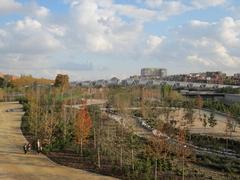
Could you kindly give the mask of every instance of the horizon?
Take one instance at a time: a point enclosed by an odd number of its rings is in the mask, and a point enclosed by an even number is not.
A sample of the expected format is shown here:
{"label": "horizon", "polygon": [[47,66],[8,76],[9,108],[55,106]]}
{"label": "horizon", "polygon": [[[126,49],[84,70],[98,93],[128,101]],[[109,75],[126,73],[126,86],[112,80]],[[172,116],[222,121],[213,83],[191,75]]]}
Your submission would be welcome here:
{"label": "horizon", "polygon": [[240,1],[234,0],[204,0],[200,1],[196,0],[187,1],[183,0],[135,0],[131,1],[125,0],[62,0],[58,1],[36,0],[32,1],[22,0],[0,0],[0,41],[1,63],[0,72],[13,75],[28,74],[38,77],[54,79],[56,75],[60,73],[69,75],[71,81],[106,79],[113,77],[123,79],[133,75],[140,75],[140,69],[145,67],[166,68],[169,75],[195,73],[210,71],[220,71],[229,74],[239,73],[240,61],[240,17],[238,12],[240,8]]}
{"label": "horizon", "polygon": [[[116,76],[108,77],[104,79],[103,78],[101,79],[102,78],[96,79],[88,79],[76,80],[72,80],[70,76],[70,82],[74,82],[89,81],[106,80],[110,80],[110,79],[115,77],[121,80],[123,80],[134,76],[138,76],[141,77],[141,68],[139,71],[139,74],[134,74],[130,75],[127,77],[121,78]],[[227,75],[225,76],[233,76],[235,74],[239,74],[239,73],[227,74],[226,72],[220,71],[207,71],[203,72],[204,71],[200,72],[194,72],[186,73],[172,74],[167,74],[167,76],[165,77],[182,75],[199,74],[209,72],[221,72],[225,74]],[[41,78],[45,79],[45,78],[50,80],[54,80],[58,74],[56,74],[53,78],[49,78],[40,76],[34,76],[31,74],[12,74],[0,72],[0,75],[8,75],[17,77],[26,76],[31,76],[35,78]],[[159,69],[158,67],[143,67],[146,68],[150,68]],[[69,74],[65,74],[63,75],[67,75]],[[163,69],[165,68],[160,68]],[[168,73],[168,69],[167,72]]]}

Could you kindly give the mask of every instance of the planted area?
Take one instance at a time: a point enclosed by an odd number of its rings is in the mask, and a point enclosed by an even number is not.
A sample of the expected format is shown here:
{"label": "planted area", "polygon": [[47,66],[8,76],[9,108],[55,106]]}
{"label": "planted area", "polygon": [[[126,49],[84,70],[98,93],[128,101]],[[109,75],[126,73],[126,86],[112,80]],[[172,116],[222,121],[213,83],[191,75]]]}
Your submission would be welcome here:
{"label": "planted area", "polygon": [[[183,97],[169,87],[153,88],[132,87],[128,88],[124,87],[98,88],[91,89],[83,88],[71,88],[67,85],[61,86],[61,84],[50,88],[37,86],[25,89],[26,99],[21,99],[25,112],[23,119],[23,130],[31,142],[40,139],[44,146],[44,152],[52,159],[61,164],[109,175],[124,179],[134,179],[175,178],[179,177],[198,178],[206,179],[215,176],[216,172],[212,173],[208,168],[213,168],[221,178],[226,173],[231,173],[225,168],[220,169],[213,166],[213,160],[203,161],[205,155],[198,155],[196,159],[194,150],[183,146],[188,141],[203,147],[222,149],[225,143],[220,140],[207,139],[188,133],[197,118],[205,118],[192,110],[195,107],[202,108],[204,102],[200,99],[195,100],[190,100]],[[135,134],[134,129],[126,125],[128,118],[134,115],[140,117],[145,120],[147,124],[161,132],[178,141],[178,143],[172,143],[163,138],[155,137],[140,137]],[[107,99],[107,103],[105,107],[106,112],[96,105],[87,106],[86,98],[92,98]],[[210,129],[210,124],[216,127],[214,113],[205,119]],[[172,113],[179,114],[184,118],[184,123],[180,124]],[[120,118],[118,122],[109,117],[109,112],[118,114]],[[233,142],[229,142],[228,149],[236,150],[238,145]],[[233,168],[238,167],[238,162],[233,162]],[[73,108],[73,105],[79,105],[79,109]],[[215,143],[217,146],[208,146],[209,142],[211,144]],[[230,171],[234,174],[239,173],[236,171]]]}

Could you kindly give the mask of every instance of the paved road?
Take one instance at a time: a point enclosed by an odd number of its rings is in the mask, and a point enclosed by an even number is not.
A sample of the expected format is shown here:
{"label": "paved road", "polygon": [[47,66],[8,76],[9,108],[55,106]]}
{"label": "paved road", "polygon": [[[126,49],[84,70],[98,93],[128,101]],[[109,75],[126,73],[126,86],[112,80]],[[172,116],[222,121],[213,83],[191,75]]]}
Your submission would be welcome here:
{"label": "paved road", "polygon": [[77,179],[82,180],[106,180],[114,178],[99,175],[95,174],[85,171],[66,167],[58,165],[51,161],[43,155],[38,155],[35,153],[26,154],[28,155],[23,154],[22,146],[26,141],[21,132],[20,127],[22,112],[6,112],[7,109],[14,109],[21,108],[21,105],[14,103],[0,103],[0,179],[23,180],[49,180],[73,180]]}

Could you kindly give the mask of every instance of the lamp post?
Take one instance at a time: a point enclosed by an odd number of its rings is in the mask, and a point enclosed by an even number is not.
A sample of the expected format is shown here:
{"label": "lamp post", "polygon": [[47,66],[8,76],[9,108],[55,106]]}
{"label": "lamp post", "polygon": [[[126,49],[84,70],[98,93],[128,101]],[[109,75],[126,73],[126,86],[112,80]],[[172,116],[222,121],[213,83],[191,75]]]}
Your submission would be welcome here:
{"label": "lamp post", "polygon": [[184,145],[183,148],[183,154],[182,159],[183,157],[182,162],[182,180],[184,180],[184,162],[185,148],[188,146]]}

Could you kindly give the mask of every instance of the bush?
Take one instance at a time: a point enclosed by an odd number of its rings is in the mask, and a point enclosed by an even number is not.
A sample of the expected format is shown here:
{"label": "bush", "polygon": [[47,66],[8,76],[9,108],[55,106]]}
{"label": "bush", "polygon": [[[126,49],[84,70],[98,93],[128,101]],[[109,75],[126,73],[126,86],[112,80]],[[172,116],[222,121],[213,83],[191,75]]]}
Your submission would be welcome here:
{"label": "bush", "polygon": [[20,104],[24,104],[28,103],[28,101],[26,97],[22,96],[19,97],[18,96],[16,100],[19,101]]}

